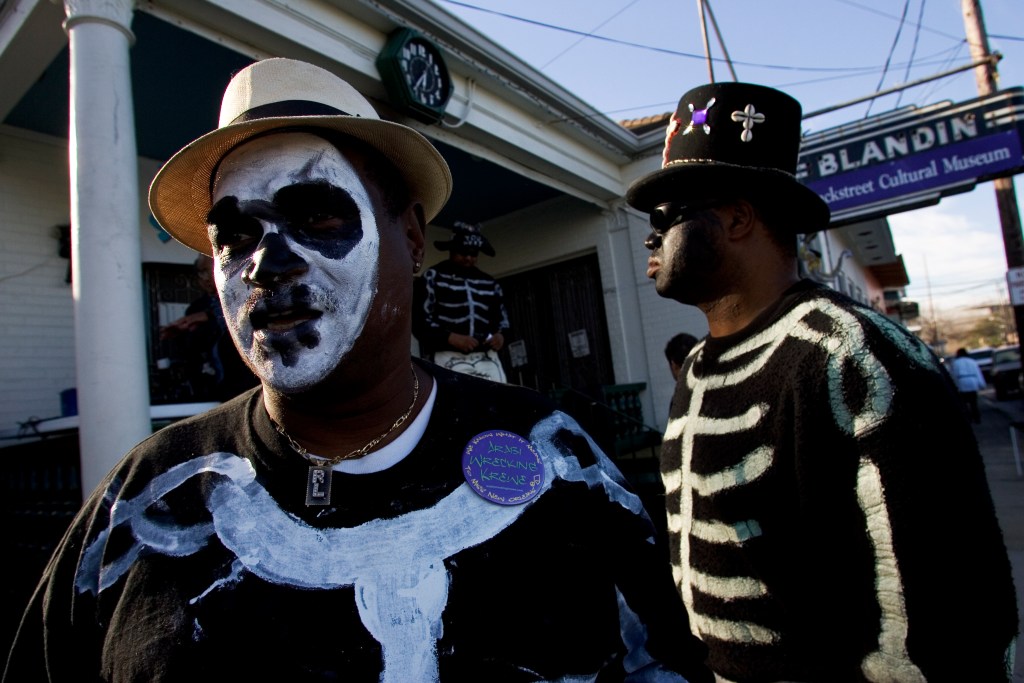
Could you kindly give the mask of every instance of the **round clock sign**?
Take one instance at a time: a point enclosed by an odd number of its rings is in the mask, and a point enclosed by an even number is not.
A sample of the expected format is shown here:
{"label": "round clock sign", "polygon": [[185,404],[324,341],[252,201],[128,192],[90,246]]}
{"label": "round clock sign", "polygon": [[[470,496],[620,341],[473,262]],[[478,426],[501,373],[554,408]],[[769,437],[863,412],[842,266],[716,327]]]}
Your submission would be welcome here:
{"label": "round clock sign", "polygon": [[452,82],[441,51],[432,41],[411,29],[402,28],[392,33],[376,61],[377,67],[390,98],[395,104],[416,118],[427,123],[435,123],[442,118],[452,91]]}

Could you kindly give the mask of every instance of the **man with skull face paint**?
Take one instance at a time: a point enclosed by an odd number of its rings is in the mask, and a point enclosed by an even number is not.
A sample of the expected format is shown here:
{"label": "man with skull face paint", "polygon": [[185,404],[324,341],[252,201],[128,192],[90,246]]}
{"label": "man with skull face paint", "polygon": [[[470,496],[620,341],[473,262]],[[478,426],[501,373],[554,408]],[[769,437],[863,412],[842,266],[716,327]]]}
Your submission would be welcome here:
{"label": "man with skull face paint", "polygon": [[233,78],[224,96],[219,127],[181,150],[158,173],[149,192],[154,217],[180,242],[215,257],[217,287],[233,339],[262,385],[206,413],[164,428],[131,450],[92,494],[53,556],[21,623],[4,681],[170,681],[243,680],[320,681],[711,681],[702,646],[693,636],[643,507],[610,461],[574,422],[533,391],[458,374],[410,357],[413,274],[421,265],[426,223],[443,207],[452,187],[447,165],[432,145],[414,130],[381,119],[353,88],[321,68],[285,58],[252,64]]}

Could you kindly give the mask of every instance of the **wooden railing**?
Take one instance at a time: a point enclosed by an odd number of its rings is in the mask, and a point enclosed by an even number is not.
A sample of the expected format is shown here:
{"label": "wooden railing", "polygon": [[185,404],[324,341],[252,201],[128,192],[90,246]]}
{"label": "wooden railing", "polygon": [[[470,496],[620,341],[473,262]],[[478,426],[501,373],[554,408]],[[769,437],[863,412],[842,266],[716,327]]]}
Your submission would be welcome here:
{"label": "wooden railing", "polygon": [[3,619],[0,628],[0,648],[6,653],[21,615],[51,554],[82,505],[78,437],[77,433],[44,438],[30,443],[3,448],[0,452],[0,477],[4,484],[0,523],[10,562],[5,582]]}
{"label": "wooden railing", "polygon": [[646,389],[646,382],[622,384],[603,385],[597,398],[571,388],[560,388],[549,391],[549,395],[561,409],[576,419],[595,439],[606,453],[614,458],[631,454],[645,449],[655,456],[662,439],[661,432],[644,423],[640,394]]}

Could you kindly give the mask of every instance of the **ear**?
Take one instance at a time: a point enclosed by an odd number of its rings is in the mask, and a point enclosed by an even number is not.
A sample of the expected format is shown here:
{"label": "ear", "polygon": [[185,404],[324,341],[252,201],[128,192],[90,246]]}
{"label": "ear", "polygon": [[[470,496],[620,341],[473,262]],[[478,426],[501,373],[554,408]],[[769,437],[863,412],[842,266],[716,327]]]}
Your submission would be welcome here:
{"label": "ear", "polygon": [[721,219],[727,238],[732,241],[738,241],[750,238],[757,226],[761,224],[754,206],[746,200],[737,199],[721,207],[722,211]]}

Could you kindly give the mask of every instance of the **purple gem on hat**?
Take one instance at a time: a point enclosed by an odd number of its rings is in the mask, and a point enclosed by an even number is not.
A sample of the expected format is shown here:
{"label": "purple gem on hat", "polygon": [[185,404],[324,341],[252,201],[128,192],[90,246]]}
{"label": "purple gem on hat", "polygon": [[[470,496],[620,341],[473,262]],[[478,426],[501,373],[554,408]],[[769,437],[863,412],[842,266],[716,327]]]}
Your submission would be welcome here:
{"label": "purple gem on hat", "polygon": [[701,126],[705,134],[710,134],[711,128],[707,123],[709,110],[715,103],[715,98],[712,97],[703,109],[696,109],[692,103],[688,104],[688,108],[691,113],[691,122],[683,132],[683,135],[687,135],[692,132],[695,126]]}

